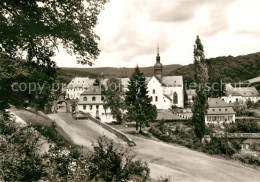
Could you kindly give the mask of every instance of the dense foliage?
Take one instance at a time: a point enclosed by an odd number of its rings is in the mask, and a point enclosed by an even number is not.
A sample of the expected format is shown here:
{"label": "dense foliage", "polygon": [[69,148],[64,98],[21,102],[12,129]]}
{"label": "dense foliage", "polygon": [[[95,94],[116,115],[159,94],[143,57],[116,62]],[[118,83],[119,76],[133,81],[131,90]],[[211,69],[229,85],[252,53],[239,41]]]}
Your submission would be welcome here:
{"label": "dense foliage", "polygon": [[259,133],[260,131],[260,126],[258,124],[256,120],[248,120],[244,119],[242,120],[238,120],[234,123],[226,126],[228,131],[228,132],[233,133]]}
{"label": "dense foliage", "polygon": [[46,181],[88,181],[92,179],[99,181],[127,181],[132,180],[147,181],[149,178],[150,171],[146,163],[139,161],[140,160],[135,161],[133,155],[117,148],[115,148],[112,142],[107,142],[107,139],[99,139],[97,145],[94,145],[94,152],[90,152],[87,154],[77,147],[73,147],[65,145],[63,140],[59,140],[55,134],[47,128],[41,128],[28,125],[29,126],[23,126],[13,122],[13,121],[3,119],[3,115],[1,113],[0,118],[0,181],[37,181],[41,180]]}
{"label": "dense foliage", "polygon": [[0,3],[0,51],[14,57],[18,57],[25,52],[27,53],[27,59],[33,61],[46,65],[51,64],[50,57],[54,55],[54,50],[57,50],[59,45],[61,45],[70,53],[77,54],[79,62],[84,64],[88,63],[91,64],[91,59],[96,59],[99,53],[97,42],[99,38],[95,33],[93,29],[97,23],[97,17],[107,0],[90,0],[86,1],[82,0],[65,1],[55,0],[46,0],[42,1],[30,0],[22,0],[18,1],[12,0],[1,0]]}
{"label": "dense foliage", "polygon": [[105,97],[104,102],[105,100],[104,109],[108,109],[109,108],[111,112],[111,115],[115,118],[117,122],[121,124],[123,120],[124,101],[123,96],[123,89],[122,84],[120,80],[116,78],[109,78],[106,83],[107,87],[103,92],[103,93]]}
{"label": "dense foliage", "polygon": [[204,137],[205,131],[205,114],[207,114],[208,105],[207,100],[207,94],[208,87],[207,89],[208,77],[208,73],[207,66],[205,62],[204,49],[202,44],[198,36],[197,37],[194,47],[194,65],[195,73],[194,78],[196,85],[196,96],[195,96],[193,105],[192,110],[193,114],[192,119],[194,126],[194,131],[196,135],[200,140]]}
{"label": "dense foliage", "polygon": [[[164,122],[160,122],[160,123],[151,127],[149,131],[151,133],[156,137],[161,140],[165,142],[171,143],[175,143],[195,150],[201,151],[205,153],[230,157],[238,151],[240,150],[240,148],[239,141],[230,141],[227,139],[216,139],[214,138],[210,140],[212,141],[204,141],[204,143],[200,143],[200,141],[196,136],[193,129],[193,126],[189,124],[179,124],[172,125],[168,124]],[[205,129],[210,130],[210,127]]]}
{"label": "dense foliage", "polygon": [[[206,63],[208,67],[209,79],[209,83],[219,82],[221,79],[223,83],[224,83],[244,81],[249,79],[254,78],[260,75],[260,54],[259,52],[257,53],[240,56],[235,57],[231,56],[225,57],[218,57],[214,58],[206,59]],[[191,65],[184,66],[179,68],[171,72],[170,75],[182,75],[184,76],[185,84],[186,82],[189,88],[189,83],[195,82],[194,81],[194,75],[195,73],[194,68],[194,64],[189,64]]]}
{"label": "dense foliage", "polygon": [[55,82],[56,76],[56,72],[55,68],[42,65],[32,62],[28,62],[21,60],[12,58],[5,54],[0,54],[0,111],[8,107],[8,103],[14,105],[18,107],[25,106],[30,106],[34,107],[39,110],[43,110],[46,103],[53,99],[56,92],[60,90],[52,89]]}
{"label": "dense foliage", "polygon": [[94,147],[94,153],[90,157],[88,163],[88,167],[90,174],[88,180],[95,180],[107,182],[122,181],[127,181],[131,179],[135,181],[138,179],[141,181],[147,181],[149,178],[150,171],[148,167],[147,163],[143,163],[140,161],[133,161],[134,156],[130,154],[126,151],[122,149],[120,150],[114,147],[113,143],[107,141],[103,138],[99,138],[98,143]]}
{"label": "dense foliage", "polygon": [[147,84],[142,72],[141,73],[138,66],[137,66],[134,71],[130,79],[127,92],[125,94],[125,104],[127,112],[126,113],[126,119],[129,121],[135,121],[136,123],[136,132],[139,128],[139,132],[142,133],[142,128],[144,125],[148,126],[148,122],[152,121],[156,119],[157,115],[156,107],[153,105],[151,103],[152,98],[148,96]]}

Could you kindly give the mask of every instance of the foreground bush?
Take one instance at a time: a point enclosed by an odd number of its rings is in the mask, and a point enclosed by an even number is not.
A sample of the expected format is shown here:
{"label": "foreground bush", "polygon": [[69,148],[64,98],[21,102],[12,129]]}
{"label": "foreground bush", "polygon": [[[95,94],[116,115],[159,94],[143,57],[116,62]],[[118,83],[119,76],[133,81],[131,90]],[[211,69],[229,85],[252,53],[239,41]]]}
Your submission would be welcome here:
{"label": "foreground bush", "polygon": [[[144,181],[148,180],[150,171],[146,163],[132,160],[135,157],[125,152],[114,147],[112,142],[107,143],[106,140],[100,139],[98,141],[98,145],[94,145],[94,152],[87,154],[77,147],[67,147],[64,142],[57,139],[55,133],[50,133],[44,129],[34,128],[31,126],[21,126],[10,121],[6,121],[0,116],[0,181],[37,181],[41,180],[46,181],[87,181],[92,180],[109,182],[110,181],[126,181],[138,179],[138,181]],[[43,147],[42,143],[49,143],[50,144],[48,149]]]}
{"label": "foreground bush", "polygon": [[149,178],[150,170],[148,167],[147,163],[143,163],[140,161],[134,161],[133,158],[135,157],[124,150],[120,150],[114,147],[113,143],[105,140],[104,138],[99,138],[97,145],[94,145],[94,153],[90,157],[88,161],[88,168],[90,174],[88,180],[98,180],[106,182],[115,181],[127,181],[137,179],[134,181],[147,181]]}

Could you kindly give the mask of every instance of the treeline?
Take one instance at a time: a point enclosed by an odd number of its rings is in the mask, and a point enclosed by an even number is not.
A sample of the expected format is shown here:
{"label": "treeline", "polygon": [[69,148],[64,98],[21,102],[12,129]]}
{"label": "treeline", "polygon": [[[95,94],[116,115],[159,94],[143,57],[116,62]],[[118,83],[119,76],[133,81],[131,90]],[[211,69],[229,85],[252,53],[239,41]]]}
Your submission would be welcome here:
{"label": "treeline", "polygon": [[[226,56],[207,59],[206,58],[207,67],[208,65],[209,82],[218,82],[222,79],[222,82],[234,82],[245,81],[252,78],[256,77],[260,75],[260,52],[256,53],[235,57],[231,56],[224,57]],[[181,67],[177,69],[172,71],[169,75],[183,75],[185,83],[190,83],[194,82],[193,77],[194,79],[194,66],[193,64],[189,64],[189,65]]]}

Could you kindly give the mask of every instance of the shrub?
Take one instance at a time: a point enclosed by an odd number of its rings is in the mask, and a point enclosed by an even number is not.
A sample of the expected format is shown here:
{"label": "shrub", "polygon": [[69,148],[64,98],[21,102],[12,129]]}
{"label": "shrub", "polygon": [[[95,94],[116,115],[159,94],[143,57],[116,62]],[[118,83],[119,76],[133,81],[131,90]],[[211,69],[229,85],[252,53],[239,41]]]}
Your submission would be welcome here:
{"label": "shrub", "polygon": [[236,155],[235,154],[234,159],[240,160],[241,162],[253,165],[260,166],[260,159],[254,156],[250,155],[242,155],[238,154],[240,155]]}
{"label": "shrub", "polygon": [[136,161],[133,160],[134,156],[128,153],[124,150],[120,150],[114,147],[113,143],[107,141],[103,138],[99,138],[97,145],[93,145],[94,149],[94,153],[90,157],[88,161],[88,166],[89,176],[88,180],[91,181],[93,180],[98,181],[127,181],[136,179],[141,179],[141,181],[147,181],[149,178],[150,170],[148,167],[147,163],[144,163],[138,160]]}
{"label": "shrub", "polygon": [[209,142],[206,142],[206,143],[203,148],[202,151],[206,153],[213,154],[218,154],[222,155],[229,156],[229,157],[236,153],[236,151],[228,141],[227,139],[222,139],[212,138],[213,139]]}
{"label": "shrub", "polygon": [[248,120],[245,119],[241,120],[236,121],[236,123],[232,124],[230,124],[228,128],[228,132],[233,133],[255,133],[260,132],[260,129],[257,122],[254,120]]}

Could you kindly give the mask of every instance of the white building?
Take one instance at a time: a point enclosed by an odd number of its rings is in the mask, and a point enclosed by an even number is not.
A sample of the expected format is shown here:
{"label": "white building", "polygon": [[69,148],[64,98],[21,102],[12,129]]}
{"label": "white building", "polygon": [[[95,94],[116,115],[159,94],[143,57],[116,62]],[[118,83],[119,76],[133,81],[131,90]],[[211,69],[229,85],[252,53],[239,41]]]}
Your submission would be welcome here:
{"label": "white building", "polygon": [[205,123],[208,124],[217,124],[230,123],[235,122],[235,112],[233,109],[232,105],[225,102],[222,99],[218,98],[209,98],[208,103],[209,107],[207,111],[207,115],[205,115]]}
{"label": "white building", "polygon": [[226,96],[222,96],[221,98],[227,103],[233,103],[237,102],[241,103],[245,103],[249,100],[253,102],[258,102],[260,100],[260,96],[258,91],[257,91],[255,87],[234,87],[230,84],[226,84]]}
{"label": "white building", "polygon": [[[159,49],[156,58],[156,62],[154,66],[154,76],[150,77],[145,77],[148,89],[148,93],[152,98],[152,103],[159,109],[169,109],[173,106],[180,107],[184,107],[183,79],[183,76],[162,76],[163,66],[160,62]],[[114,119],[111,117],[107,117],[110,113],[109,111],[105,112],[103,107],[104,103],[102,99],[101,90],[93,90],[92,86],[95,82],[95,79],[91,79],[87,77],[76,77],[68,84],[66,92],[66,98],[79,100],[78,106],[78,110],[85,112],[91,113],[95,118],[97,115],[97,110],[101,121],[111,121]],[[122,86],[126,92],[130,79],[128,78],[117,78],[121,80]],[[100,84],[106,86],[107,79],[100,79]],[[96,100],[91,100],[94,96]],[[107,113],[108,115],[104,114]]]}
{"label": "white building", "polygon": [[91,114],[92,116],[96,118],[98,117],[103,122],[111,122],[114,120],[110,113],[110,109],[105,110],[103,106],[104,106],[104,96],[102,96],[100,86],[92,86],[90,87],[82,93],[81,92],[80,96],[77,109],[79,111],[83,111],[83,112]]}

